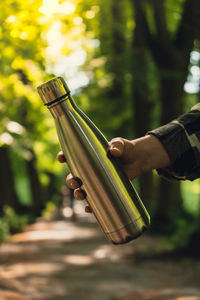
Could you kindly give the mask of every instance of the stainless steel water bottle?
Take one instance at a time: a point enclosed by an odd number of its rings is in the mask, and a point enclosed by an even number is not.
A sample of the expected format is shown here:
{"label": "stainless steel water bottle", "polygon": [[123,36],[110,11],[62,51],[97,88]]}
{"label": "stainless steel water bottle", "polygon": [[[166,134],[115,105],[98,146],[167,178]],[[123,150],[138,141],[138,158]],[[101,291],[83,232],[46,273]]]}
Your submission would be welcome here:
{"label": "stainless steel water bottle", "polygon": [[69,167],[73,176],[78,177],[82,180],[84,188],[87,194],[87,200],[95,216],[107,238],[115,244],[122,244],[138,237],[146,230],[150,222],[150,218],[143,204],[133,186],[121,168],[119,162],[115,158],[108,156],[107,150],[108,146],[107,140],[97,127],[93,123],[76,105],[71,97],[69,88],[62,77],[57,77],[45,83],[38,87],[38,92],[44,103],[50,111],[55,121],[58,137]]}

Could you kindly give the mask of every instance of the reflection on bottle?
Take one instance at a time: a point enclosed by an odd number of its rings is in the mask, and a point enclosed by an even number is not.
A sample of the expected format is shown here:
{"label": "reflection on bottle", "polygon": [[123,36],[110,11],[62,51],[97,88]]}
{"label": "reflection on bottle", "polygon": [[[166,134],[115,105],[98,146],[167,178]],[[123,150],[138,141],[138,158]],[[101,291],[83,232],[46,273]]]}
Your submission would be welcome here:
{"label": "reflection on bottle", "polygon": [[45,83],[38,87],[38,91],[44,103],[49,109],[55,121],[57,132],[61,147],[73,176],[80,178],[84,184],[84,188],[87,194],[87,200],[95,216],[106,236],[110,240],[115,244],[120,244],[125,243],[141,235],[147,228],[150,222],[150,218],[143,204],[133,186],[121,168],[116,158],[108,157],[107,151],[108,143],[105,137],[89,118],[77,107],[72,98],[68,87],[62,77],[57,77]]}

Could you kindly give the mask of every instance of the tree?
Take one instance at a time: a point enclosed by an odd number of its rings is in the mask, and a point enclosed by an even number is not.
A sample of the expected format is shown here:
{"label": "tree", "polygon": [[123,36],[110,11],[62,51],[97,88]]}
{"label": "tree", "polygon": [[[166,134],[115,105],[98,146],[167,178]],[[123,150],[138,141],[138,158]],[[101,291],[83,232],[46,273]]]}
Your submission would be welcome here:
{"label": "tree", "polygon": [[9,159],[9,151],[8,147],[4,146],[5,147],[0,147],[0,158],[1,172],[2,176],[0,178],[1,201],[0,209],[0,213],[2,216],[3,210],[4,205],[8,205],[12,207],[18,212],[19,212],[20,207],[19,198],[18,198],[14,187],[14,183],[13,174],[10,166]]}
{"label": "tree", "polygon": [[[38,22],[41,15],[38,10],[41,5],[41,1],[29,1],[25,2],[17,0],[8,2],[6,6],[0,3],[0,10],[1,20],[4,20],[1,25],[1,43],[0,48],[2,57],[0,63],[1,68],[0,83],[1,94],[0,103],[0,115],[1,119],[0,130],[0,154],[1,166],[0,181],[2,193],[2,206],[9,205],[18,213],[23,213],[25,208],[21,196],[23,191],[19,192],[17,187],[19,180],[23,180],[24,176],[28,177],[26,183],[21,185],[24,189],[24,194],[29,195],[25,191],[29,189],[29,194],[32,195],[31,200],[31,205],[34,209],[29,211],[30,214],[38,215],[43,207],[42,198],[42,186],[40,178],[41,168],[38,168],[38,159],[36,159],[35,151],[38,157],[43,155],[41,150],[38,151],[38,144],[47,136],[50,128],[45,117],[42,104],[36,92],[36,86],[49,77],[44,72],[45,57],[43,55],[43,49],[45,43],[41,36],[41,32],[45,30],[45,25]],[[56,154],[56,140],[51,139],[47,152],[54,151],[54,162]],[[17,164],[18,156],[24,164],[24,168],[20,168],[20,163]],[[13,162],[16,162],[13,168]],[[27,206],[29,200],[27,199]]]}
{"label": "tree", "polygon": [[[152,58],[157,68],[160,94],[159,96],[160,102],[160,124],[165,124],[180,115],[183,111],[183,103],[184,91],[183,86],[187,79],[190,54],[194,46],[195,40],[199,38],[200,18],[200,2],[195,0],[178,1],[182,9],[181,17],[178,23],[174,25],[174,29],[171,33],[169,29],[169,24],[171,17],[166,18],[166,4],[173,6],[171,1],[158,0],[144,1],[131,0],[136,15],[135,20],[137,25],[141,28],[140,33],[152,56]],[[167,223],[172,220],[170,216],[178,213],[182,208],[182,202],[180,194],[180,188],[178,184],[170,184],[165,181],[160,181],[159,188],[159,197],[155,213],[156,219],[158,223],[163,222]],[[151,10],[152,16],[151,18],[147,16],[147,10]]]}
{"label": "tree", "polygon": [[[134,9],[134,14],[135,26],[133,35],[132,46],[132,57],[130,57],[132,67],[131,72],[133,77],[132,92],[133,118],[133,122],[134,134],[136,138],[143,136],[149,129],[152,125],[152,117],[153,103],[155,102],[152,98],[150,84],[151,86],[152,80],[150,77],[150,73],[152,72],[152,68],[150,64],[150,59],[147,46],[147,42],[145,38],[144,26],[137,9]],[[145,205],[149,210],[152,206],[153,190],[153,177],[151,171],[147,174],[143,174],[139,179],[140,191],[141,198],[144,200]],[[136,0],[134,8],[139,4]]]}

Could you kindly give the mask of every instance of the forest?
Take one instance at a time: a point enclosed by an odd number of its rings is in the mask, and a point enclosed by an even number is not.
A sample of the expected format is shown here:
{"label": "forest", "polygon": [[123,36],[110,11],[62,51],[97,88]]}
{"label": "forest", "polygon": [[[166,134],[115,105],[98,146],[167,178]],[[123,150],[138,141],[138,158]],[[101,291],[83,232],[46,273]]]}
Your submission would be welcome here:
{"label": "forest", "polygon": [[[14,233],[22,231],[24,227],[57,207],[61,200],[61,190],[69,170],[57,161],[56,156],[60,149],[53,120],[41,100],[37,92],[37,86],[56,76],[63,76],[72,92],[75,102],[90,118],[106,136],[108,140],[118,136],[130,139],[141,137],[151,130],[165,124],[186,112],[200,100],[200,0],[61,0],[9,0],[0,2],[1,25],[0,30],[0,163],[0,242],[4,241]],[[149,234],[166,235],[173,251],[196,257],[200,257],[200,180],[176,182],[165,181],[154,171],[138,177],[133,182],[150,214],[152,221]]]}

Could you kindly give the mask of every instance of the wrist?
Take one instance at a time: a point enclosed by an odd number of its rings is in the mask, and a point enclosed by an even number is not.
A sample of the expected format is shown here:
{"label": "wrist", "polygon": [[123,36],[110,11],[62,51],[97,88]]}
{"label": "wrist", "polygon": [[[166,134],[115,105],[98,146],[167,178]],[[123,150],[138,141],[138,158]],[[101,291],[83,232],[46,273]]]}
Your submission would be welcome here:
{"label": "wrist", "polygon": [[151,170],[156,169],[163,168],[168,166],[172,163],[171,162],[167,152],[162,144],[159,140],[158,138],[151,134],[148,134],[148,135],[132,141],[136,150],[138,154],[138,164],[140,171],[141,174]]}
{"label": "wrist", "polygon": [[158,138],[151,134],[149,134],[145,137],[147,137],[149,148],[148,147],[149,157],[149,164],[152,169],[156,169],[163,168],[167,167],[171,165],[171,161],[169,156],[166,150],[163,145],[159,140]]}

